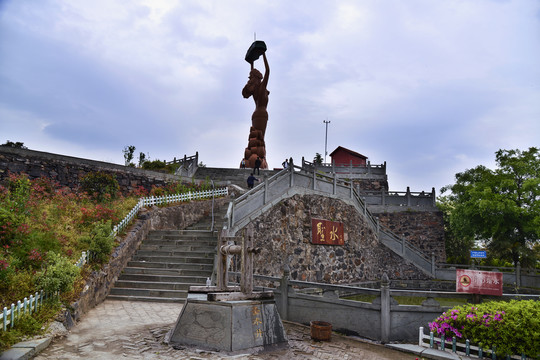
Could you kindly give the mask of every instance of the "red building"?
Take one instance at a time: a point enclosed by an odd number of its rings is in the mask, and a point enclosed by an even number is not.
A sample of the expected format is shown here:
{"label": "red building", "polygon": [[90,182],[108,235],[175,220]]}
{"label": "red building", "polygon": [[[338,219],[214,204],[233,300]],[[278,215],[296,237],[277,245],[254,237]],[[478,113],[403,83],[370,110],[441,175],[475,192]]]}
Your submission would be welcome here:
{"label": "red building", "polygon": [[332,163],[336,166],[350,166],[352,163],[352,166],[366,166],[367,157],[361,154],[351,150],[345,148],[340,146],[338,146],[330,155]]}

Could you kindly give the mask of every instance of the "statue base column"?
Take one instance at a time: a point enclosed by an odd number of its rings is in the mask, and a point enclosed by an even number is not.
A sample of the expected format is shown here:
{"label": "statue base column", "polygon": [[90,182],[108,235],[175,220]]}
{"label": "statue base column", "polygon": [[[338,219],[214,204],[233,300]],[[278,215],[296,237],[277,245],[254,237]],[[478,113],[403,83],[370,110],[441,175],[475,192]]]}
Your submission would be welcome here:
{"label": "statue base column", "polygon": [[268,299],[225,301],[208,301],[208,294],[193,293],[189,292],[184,306],[174,327],[171,331],[168,343],[172,345],[191,346],[207,350],[233,352],[249,349],[256,351],[288,346],[288,342],[274,299]]}

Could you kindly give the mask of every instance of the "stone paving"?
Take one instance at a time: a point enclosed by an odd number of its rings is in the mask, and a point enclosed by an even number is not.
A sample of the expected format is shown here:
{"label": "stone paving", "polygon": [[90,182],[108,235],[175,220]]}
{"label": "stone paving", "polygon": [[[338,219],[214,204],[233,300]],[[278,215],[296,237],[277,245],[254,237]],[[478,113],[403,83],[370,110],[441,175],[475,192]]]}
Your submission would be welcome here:
{"label": "stone paving", "polygon": [[413,355],[390,349],[380,345],[333,334],[331,342],[316,342],[311,340],[309,327],[287,322],[284,323],[289,341],[289,348],[256,354],[247,353],[232,355],[189,348],[175,349],[163,343],[164,338],[176,321],[183,304],[154,303],[107,300],[88,312],[66,337],[55,339],[50,346],[34,358],[38,360],[99,359],[211,359],[244,359],[248,360],[303,359],[416,359]]}

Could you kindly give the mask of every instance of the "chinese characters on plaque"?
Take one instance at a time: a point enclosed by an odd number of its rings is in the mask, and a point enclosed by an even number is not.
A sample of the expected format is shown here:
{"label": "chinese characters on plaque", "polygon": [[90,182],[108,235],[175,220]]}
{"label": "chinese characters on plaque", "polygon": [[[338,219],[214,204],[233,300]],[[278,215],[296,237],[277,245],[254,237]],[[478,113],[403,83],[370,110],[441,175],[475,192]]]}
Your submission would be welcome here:
{"label": "chinese characters on plaque", "polygon": [[502,296],[503,290],[503,280],[502,278],[503,274],[499,272],[492,272],[460,269],[456,269],[456,292],[461,292],[488,295]]}
{"label": "chinese characters on plaque", "polygon": [[312,244],[333,245],[344,245],[344,234],[343,223],[320,219],[316,219],[312,218]]}

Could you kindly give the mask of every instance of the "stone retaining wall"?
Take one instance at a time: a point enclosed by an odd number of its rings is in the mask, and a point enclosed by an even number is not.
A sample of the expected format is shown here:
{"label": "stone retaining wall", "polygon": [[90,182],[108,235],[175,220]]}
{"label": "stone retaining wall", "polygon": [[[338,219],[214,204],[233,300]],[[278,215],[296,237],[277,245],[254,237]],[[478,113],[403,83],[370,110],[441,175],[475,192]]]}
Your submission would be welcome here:
{"label": "stone retaining wall", "polygon": [[389,212],[373,213],[373,215],[379,218],[381,224],[389,228],[392,232],[400,237],[403,237],[430,259],[434,252],[436,263],[446,263],[446,257],[444,235],[443,215],[441,211],[422,211],[404,210]]}
{"label": "stone retaining wall", "polygon": [[78,187],[82,178],[91,172],[103,171],[115,176],[123,193],[127,193],[141,186],[150,191],[152,185],[162,186],[169,182],[178,181],[178,177],[169,174],[129,167],[121,165],[43,152],[38,151],[0,146],[0,182],[11,173],[17,174],[24,173],[28,175],[30,179],[45,177],[57,181],[62,185],[74,189]]}
{"label": "stone retaining wall", "polygon": [[[72,316],[76,319],[104,300],[127,263],[132,257],[150,230],[168,230],[183,229],[197,222],[202,218],[211,215],[212,199],[211,200],[197,201],[163,208],[154,207],[150,209],[141,210],[138,216],[125,235],[121,237],[120,243],[114,250],[109,263],[104,265],[100,271],[93,271],[78,301],[71,305]],[[225,198],[215,199],[215,208],[223,206],[229,201]]]}
{"label": "stone retaining wall", "polygon": [[[256,246],[263,250],[255,257],[254,272],[258,274],[280,277],[285,264],[289,265],[291,279],[295,280],[343,284],[380,279],[386,271],[390,278],[409,279],[427,279],[426,275],[414,266],[408,263],[379,242],[373,230],[368,225],[363,215],[358,213],[354,207],[337,199],[316,195],[296,195],[284,200],[253,221]],[[316,245],[311,244],[311,218],[343,222],[345,246]]]}

